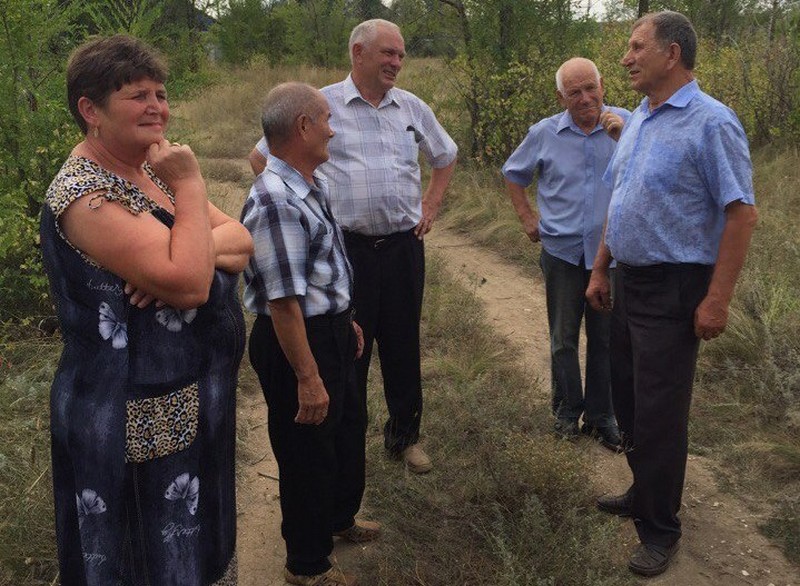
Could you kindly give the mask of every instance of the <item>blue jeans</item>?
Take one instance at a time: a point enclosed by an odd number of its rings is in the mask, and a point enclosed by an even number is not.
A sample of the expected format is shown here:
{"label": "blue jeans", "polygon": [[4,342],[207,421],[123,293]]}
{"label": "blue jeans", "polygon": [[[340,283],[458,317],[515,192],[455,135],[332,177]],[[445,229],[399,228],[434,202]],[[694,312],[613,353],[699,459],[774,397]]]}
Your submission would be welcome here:
{"label": "blue jeans", "polygon": [[[540,264],[545,282],[551,353],[552,408],[557,418],[576,421],[583,415],[584,423],[599,427],[614,424],[610,390],[610,359],[609,348],[610,314],[594,311],[585,300],[585,292],[591,273],[581,264],[577,266],[555,257],[542,249]],[[579,359],[579,339],[581,322],[584,318],[587,343],[585,395],[582,383]]]}

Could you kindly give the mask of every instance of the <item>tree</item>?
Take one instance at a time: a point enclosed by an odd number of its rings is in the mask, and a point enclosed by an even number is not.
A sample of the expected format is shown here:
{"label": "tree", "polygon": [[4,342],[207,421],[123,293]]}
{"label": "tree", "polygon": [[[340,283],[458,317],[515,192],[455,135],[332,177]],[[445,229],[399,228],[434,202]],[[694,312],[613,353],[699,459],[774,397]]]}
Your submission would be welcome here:
{"label": "tree", "polygon": [[211,30],[211,35],[215,39],[224,61],[234,64],[243,64],[255,55],[265,55],[272,64],[280,62],[290,50],[287,43],[288,27],[285,3],[274,3],[268,7],[263,6],[261,0],[231,0],[226,11],[220,17]]}
{"label": "tree", "polygon": [[461,57],[467,80],[461,91],[471,118],[469,138],[473,157],[497,163],[505,159],[530,122],[552,112],[555,107],[554,92],[542,91],[542,87],[553,88],[555,67],[573,54],[585,54],[592,27],[597,25],[585,17],[578,17],[573,11],[573,3],[569,0],[438,0],[441,4],[451,7],[458,15],[463,41],[463,53]]}

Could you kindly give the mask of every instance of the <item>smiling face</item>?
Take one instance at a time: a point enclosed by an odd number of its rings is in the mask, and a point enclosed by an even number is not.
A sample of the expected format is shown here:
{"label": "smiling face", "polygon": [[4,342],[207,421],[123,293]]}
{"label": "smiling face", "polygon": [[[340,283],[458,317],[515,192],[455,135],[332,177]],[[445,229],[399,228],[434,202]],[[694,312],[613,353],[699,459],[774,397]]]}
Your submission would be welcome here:
{"label": "smiling face", "polygon": [[398,75],[402,67],[402,62],[405,56],[404,40],[400,33],[395,29],[385,26],[379,26],[375,34],[375,38],[365,43],[356,43],[353,47],[353,69],[352,74],[354,82],[366,99],[370,101],[376,100],[380,101],[388,90],[394,87]]}
{"label": "smiling face", "polygon": [[645,22],[639,26],[632,32],[628,45],[628,50],[622,60],[622,65],[628,69],[630,81],[632,88],[646,95],[651,96],[659,92],[667,82],[670,66],[670,50],[662,46],[655,36],[655,26],[650,22]]}
{"label": "smiling face", "polygon": [[315,161],[316,166],[328,160],[329,156],[328,144],[334,133],[329,124],[331,114],[327,99],[320,93],[313,109],[315,113],[309,116],[305,135],[310,155]]}
{"label": "smiling face", "polygon": [[99,140],[107,144],[131,152],[144,152],[153,144],[163,139],[170,114],[164,84],[150,79],[145,78],[124,85],[118,90],[111,93],[104,106],[95,108],[97,117],[96,125],[99,129]]}
{"label": "smiling face", "polygon": [[604,93],[602,79],[597,74],[596,70],[587,59],[575,59],[565,63],[561,72],[561,80],[562,90],[557,91],[559,101],[569,112],[573,120],[584,132],[589,133],[597,126],[602,108]]}

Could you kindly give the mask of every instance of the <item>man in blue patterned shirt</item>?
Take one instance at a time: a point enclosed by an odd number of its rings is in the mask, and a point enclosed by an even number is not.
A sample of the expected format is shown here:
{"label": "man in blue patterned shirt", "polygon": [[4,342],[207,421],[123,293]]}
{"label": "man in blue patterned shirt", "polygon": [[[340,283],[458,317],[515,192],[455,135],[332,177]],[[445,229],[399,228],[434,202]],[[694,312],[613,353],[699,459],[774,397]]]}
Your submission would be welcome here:
{"label": "man in blue patterned shirt", "polygon": [[[333,214],[343,229],[355,276],[354,305],[365,336],[365,352],[357,364],[358,385],[365,398],[373,341],[377,341],[389,418],[384,427],[384,443],[389,454],[403,459],[411,472],[424,473],[433,468],[430,460],[418,443],[422,410],[419,331],[424,281],[424,235],[432,229],[456,163],[457,148],[428,105],[411,93],[394,87],[405,55],[404,40],[397,25],[381,19],[364,21],[353,29],[349,44],[352,72],[344,81],[322,88],[332,110],[331,126],[337,134],[330,142],[330,160],[319,168],[329,181]],[[260,173],[270,153],[263,139],[249,156],[254,172]],[[430,182],[423,195],[418,157],[421,152],[431,167]]]}
{"label": "man in blue patterned shirt", "polygon": [[[557,99],[566,110],[536,123],[502,168],[507,190],[525,231],[532,242],[542,242],[540,265],[544,277],[550,338],[552,403],[556,434],[569,440],[579,435],[578,420],[583,417],[582,432],[595,437],[607,448],[618,451],[620,440],[611,405],[609,343],[609,315],[588,306],[584,295],[601,237],[612,189],[601,180],[615,147],[615,140],[629,114],[627,110],[605,105],[603,82],[596,65],[590,60],[576,57],[563,63],[556,73]],[[585,390],[582,383],[578,349],[581,323],[584,319],[587,340]],[[531,208],[525,190],[533,181],[537,176],[537,215]]]}
{"label": "man in blue patterned shirt", "polygon": [[287,553],[285,577],[290,584],[345,586],[357,584],[355,578],[345,575],[329,561],[335,535],[358,543],[379,537],[379,524],[355,519],[364,492],[366,407],[357,389],[354,361],[364,349],[360,328],[352,319],[352,270],[345,253],[343,234],[332,217],[326,181],[315,169],[328,158],[328,142],[334,134],[329,124],[330,110],[322,93],[304,83],[286,83],[271,90],[265,103],[261,123],[273,149],[266,170],[257,177],[242,212],[242,221],[253,237],[255,251],[245,272],[244,305],[257,315],[249,342],[250,359],[260,381],[268,407],[268,426],[271,445],[278,463],[282,527]]}
{"label": "man in blue patterned shirt", "polygon": [[628,69],[632,87],[646,96],[626,124],[606,174],[613,187],[605,234],[586,293],[588,301],[597,309],[611,308],[608,268],[613,256],[617,262],[611,326],[612,396],[616,416],[628,448],[626,453],[634,483],[624,495],[601,497],[597,503],[600,510],[634,518],[640,543],[628,562],[632,572],[651,577],[666,570],[681,538],[680,509],[688,449],[688,418],[699,341],[718,337],[726,327],[729,306],[757,218],[755,209],[748,141],[734,112],[700,90],[693,74],[697,43],[693,27],[684,15],[667,11],[645,15],[635,23],[622,64]]}

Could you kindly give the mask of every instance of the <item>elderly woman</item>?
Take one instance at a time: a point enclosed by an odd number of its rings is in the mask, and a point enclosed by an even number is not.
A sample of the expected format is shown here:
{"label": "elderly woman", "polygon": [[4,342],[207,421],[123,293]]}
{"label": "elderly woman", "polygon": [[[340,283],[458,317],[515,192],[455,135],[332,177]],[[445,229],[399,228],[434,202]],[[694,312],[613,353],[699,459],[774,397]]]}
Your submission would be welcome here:
{"label": "elderly woman", "polygon": [[72,585],[148,584],[171,585],[232,584],[236,583],[234,478],[235,394],[238,368],[244,345],[244,326],[237,298],[237,274],[244,268],[253,248],[247,229],[209,203],[197,161],[189,147],[167,141],[164,134],[170,116],[165,89],[166,70],[158,54],[138,40],[120,35],[86,42],[72,54],[67,73],[69,107],[86,138],[76,146],[47,191],[41,222],[42,251],[64,338],[64,349],[52,388],[51,405],[53,477],[61,583]]}

